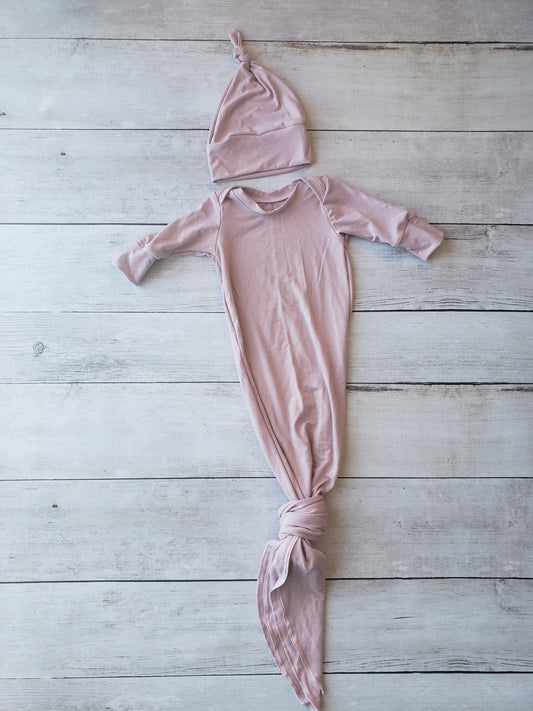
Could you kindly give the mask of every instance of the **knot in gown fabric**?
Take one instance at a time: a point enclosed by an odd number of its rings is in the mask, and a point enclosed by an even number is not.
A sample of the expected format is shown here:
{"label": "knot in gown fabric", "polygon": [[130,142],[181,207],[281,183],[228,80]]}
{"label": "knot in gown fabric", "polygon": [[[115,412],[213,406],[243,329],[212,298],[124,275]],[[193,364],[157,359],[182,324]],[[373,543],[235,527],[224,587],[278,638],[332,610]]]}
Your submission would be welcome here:
{"label": "knot in gown fabric", "polygon": [[327,515],[324,497],[320,494],[306,499],[289,501],[279,509],[280,521],[279,539],[283,539],[289,536],[294,536],[305,539],[309,541],[316,541],[325,533],[327,522]]}

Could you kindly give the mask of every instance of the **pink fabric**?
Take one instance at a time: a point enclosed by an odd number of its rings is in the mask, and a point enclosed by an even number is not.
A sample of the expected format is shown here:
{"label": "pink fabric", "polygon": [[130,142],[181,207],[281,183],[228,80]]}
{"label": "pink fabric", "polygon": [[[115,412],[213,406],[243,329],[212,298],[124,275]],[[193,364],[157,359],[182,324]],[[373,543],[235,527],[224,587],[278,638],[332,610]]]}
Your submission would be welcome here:
{"label": "pink fabric", "polygon": [[229,36],[234,46],[234,58],[241,63],[227,87],[219,105],[211,127],[206,148],[209,167],[213,182],[239,177],[250,178],[265,175],[289,172],[312,162],[312,152],[306,128],[304,111],[294,92],[276,75],[261,65],[251,60],[249,53],[243,48],[240,33],[233,29]]}
{"label": "pink fabric", "polygon": [[337,479],[345,420],[346,340],[352,305],[351,271],[346,249],[347,234],[406,248],[424,261],[441,242],[444,234],[403,207],[390,205],[330,177],[299,178],[281,189],[268,193],[245,187],[227,188],[213,193],[200,208],[175,220],[161,231],[149,234],[115,260],[116,265],[137,285],[152,263],[171,254],[203,254],[214,259],[223,294],[234,354],[246,403],[265,455],[290,502],[280,508],[280,538],[268,542],[260,565],[257,596],[261,625],[271,653],[303,705],[319,710],[322,683],[325,583],[325,555],[312,545],[326,529],[325,496]]}

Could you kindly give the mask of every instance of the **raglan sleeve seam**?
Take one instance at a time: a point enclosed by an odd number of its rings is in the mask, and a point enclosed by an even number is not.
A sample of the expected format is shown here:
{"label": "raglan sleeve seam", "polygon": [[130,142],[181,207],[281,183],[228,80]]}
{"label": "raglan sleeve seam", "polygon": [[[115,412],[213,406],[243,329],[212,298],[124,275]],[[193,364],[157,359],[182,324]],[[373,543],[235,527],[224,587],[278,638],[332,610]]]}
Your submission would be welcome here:
{"label": "raglan sleeve seam", "polygon": [[335,228],[329,212],[326,205],[326,200],[329,188],[329,181],[328,176],[324,176],[325,182],[324,188],[324,192],[323,196],[321,200],[321,205],[324,213],[333,232],[340,238],[345,240],[345,235],[341,232]]}
{"label": "raglan sleeve seam", "polygon": [[221,231],[222,223],[222,208],[221,195],[221,191],[215,191],[214,195],[216,199],[218,210],[218,224],[217,231],[214,244],[213,255],[212,255],[215,260],[217,259],[218,251],[219,240]]}

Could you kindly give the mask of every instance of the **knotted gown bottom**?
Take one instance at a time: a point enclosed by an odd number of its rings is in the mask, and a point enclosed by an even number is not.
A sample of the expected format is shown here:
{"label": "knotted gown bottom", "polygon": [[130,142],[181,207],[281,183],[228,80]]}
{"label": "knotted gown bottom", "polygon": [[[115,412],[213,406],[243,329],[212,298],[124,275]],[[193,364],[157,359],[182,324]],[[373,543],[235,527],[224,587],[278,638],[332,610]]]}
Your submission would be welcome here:
{"label": "knotted gown bottom", "polygon": [[325,555],[311,546],[308,541],[315,541],[324,533],[326,525],[326,512],[323,494],[290,502],[280,509],[281,526],[278,540],[269,542],[263,556],[259,573],[257,598],[262,628],[270,650],[279,667],[296,692],[300,702],[316,709],[323,689],[322,682],[323,628],[325,593]]}

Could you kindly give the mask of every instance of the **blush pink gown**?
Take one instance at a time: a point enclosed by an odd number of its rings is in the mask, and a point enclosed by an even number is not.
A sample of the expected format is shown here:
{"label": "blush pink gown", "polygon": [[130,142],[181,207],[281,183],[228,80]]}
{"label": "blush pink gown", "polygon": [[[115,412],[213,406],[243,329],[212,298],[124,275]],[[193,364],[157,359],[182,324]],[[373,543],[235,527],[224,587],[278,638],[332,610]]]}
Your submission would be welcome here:
{"label": "blush pink gown", "polygon": [[260,622],[271,653],[302,704],[318,711],[322,692],[325,583],[325,555],[313,545],[327,528],[324,495],[334,486],[340,462],[345,416],[347,331],[352,307],[351,271],[346,249],[348,234],[405,248],[424,261],[443,240],[443,233],[403,207],[388,204],[329,176],[298,178],[282,189],[267,193],[247,187],[225,188],[213,193],[198,209],[180,217],[158,232],[149,234],[115,260],[115,264],[136,285],[155,261],[173,254],[205,255],[214,259],[222,291],[235,359],[246,404],[266,458],[289,501],[280,509],[280,538],[268,542],[259,568],[257,596]]}

